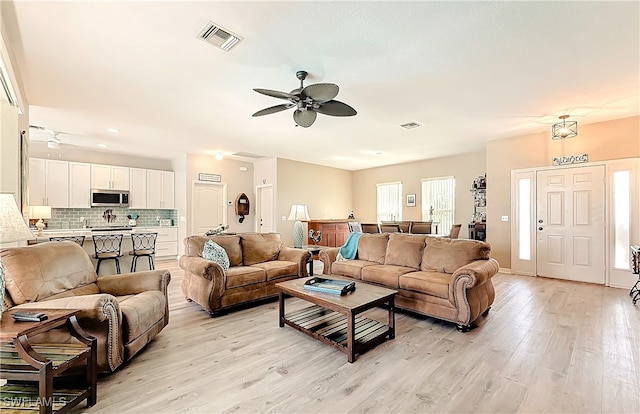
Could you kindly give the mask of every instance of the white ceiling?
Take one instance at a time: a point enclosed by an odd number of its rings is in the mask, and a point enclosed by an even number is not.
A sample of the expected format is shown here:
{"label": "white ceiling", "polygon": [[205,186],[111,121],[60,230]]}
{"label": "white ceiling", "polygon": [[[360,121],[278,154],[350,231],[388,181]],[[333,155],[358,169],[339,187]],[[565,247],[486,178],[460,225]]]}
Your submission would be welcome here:
{"label": "white ceiling", "polygon": [[[115,2],[13,1],[11,43],[17,58],[29,103],[30,123],[68,133],[60,135],[63,145],[75,144],[98,150],[97,143],[108,144],[107,151],[169,159],[180,153],[253,153],[354,170],[479,150],[486,141],[548,130],[561,114],[569,114],[579,125],[640,114],[640,2],[291,2],[119,1]],[[308,128],[294,127],[291,110],[253,119],[254,111],[287,102],[258,94],[251,89],[262,88],[287,92],[299,86],[294,72],[305,69],[310,74],[305,85],[326,81],[341,86],[337,98],[358,110],[356,117],[331,117],[320,114],[315,124]],[[227,53],[195,38],[208,19],[245,38]],[[415,120],[423,126],[407,131],[398,125]],[[110,126],[121,130],[116,135],[106,131]],[[34,130],[31,138],[42,139]]]}

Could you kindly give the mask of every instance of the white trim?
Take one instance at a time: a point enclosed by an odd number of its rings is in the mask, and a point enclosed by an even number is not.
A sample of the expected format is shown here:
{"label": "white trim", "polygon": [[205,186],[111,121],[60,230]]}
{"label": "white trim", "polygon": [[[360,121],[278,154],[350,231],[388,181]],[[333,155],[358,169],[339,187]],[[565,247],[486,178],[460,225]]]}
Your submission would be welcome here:
{"label": "white trim", "polygon": [[195,208],[194,197],[194,190],[196,185],[207,185],[211,186],[222,187],[223,191],[223,206],[222,210],[223,218],[223,225],[228,225],[227,202],[227,182],[213,182],[196,180],[192,180],[191,193],[191,208],[190,233],[192,235],[196,235],[194,227]]}

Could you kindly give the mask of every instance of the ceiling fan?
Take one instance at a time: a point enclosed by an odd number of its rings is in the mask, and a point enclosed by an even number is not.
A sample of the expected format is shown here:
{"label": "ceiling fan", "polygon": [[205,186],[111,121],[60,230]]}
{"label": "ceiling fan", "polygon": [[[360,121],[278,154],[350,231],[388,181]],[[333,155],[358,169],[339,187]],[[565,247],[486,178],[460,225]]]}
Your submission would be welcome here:
{"label": "ceiling fan", "polygon": [[290,103],[282,104],[267,108],[254,113],[253,117],[271,114],[295,107],[293,118],[297,126],[306,128],[311,126],[315,121],[318,113],[333,116],[353,116],[358,113],[350,106],[342,102],[332,99],[337,96],[339,89],[337,85],[329,83],[320,83],[311,85],[304,87],[303,83],[308,74],[306,71],[297,71],[296,76],[300,81],[300,87],[291,91],[290,93],[282,92],[266,89],[254,89],[256,92],[276,98],[289,100]]}
{"label": "ceiling fan", "polygon": [[34,125],[30,125],[29,128],[35,131],[30,134],[30,139],[36,141],[47,141],[47,149],[60,149],[60,145],[62,141],[58,135],[66,133],[57,131],[45,128],[41,126]]}

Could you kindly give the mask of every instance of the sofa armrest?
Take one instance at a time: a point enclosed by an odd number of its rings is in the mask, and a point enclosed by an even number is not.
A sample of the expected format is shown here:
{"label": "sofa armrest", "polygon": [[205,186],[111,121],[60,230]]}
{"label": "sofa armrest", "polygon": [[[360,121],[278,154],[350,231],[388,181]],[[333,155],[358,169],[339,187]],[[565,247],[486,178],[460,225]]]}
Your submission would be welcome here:
{"label": "sofa armrest", "polygon": [[203,278],[210,281],[220,280],[223,282],[221,286],[224,286],[224,281],[226,277],[223,269],[219,264],[197,256],[188,256],[182,255],[179,260],[179,265],[184,271]]}
{"label": "sofa armrest", "polygon": [[338,246],[334,248],[330,248],[321,250],[319,254],[319,258],[323,263],[323,274],[331,274],[331,264],[336,261],[337,256],[340,249]]}
{"label": "sofa armrest", "polygon": [[162,292],[167,296],[167,288],[171,278],[169,270],[150,270],[148,271],[102,276],[97,279],[97,285],[101,292],[111,294],[115,296],[121,296],[156,290]]}
{"label": "sofa armrest", "polygon": [[457,282],[463,279],[465,280],[467,290],[468,289],[486,283],[489,279],[499,271],[499,264],[495,259],[491,258],[487,260],[477,260],[466,265],[458,269],[453,273],[452,277],[456,284]]}
{"label": "sofa armrest", "polygon": [[106,293],[97,294],[74,296],[67,297],[50,300],[45,300],[27,303],[13,307],[12,310],[23,309],[77,309],[81,312],[77,315],[78,319],[91,319],[100,322],[113,318],[116,323],[121,318],[121,314],[118,301],[113,295]]}
{"label": "sofa armrest", "polygon": [[306,266],[310,259],[311,253],[305,249],[294,248],[288,247],[281,247],[277,260],[280,260],[294,262],[298,264],[299,271],[298,273],[300,277],[305,277],[308,275],[307,266]]}

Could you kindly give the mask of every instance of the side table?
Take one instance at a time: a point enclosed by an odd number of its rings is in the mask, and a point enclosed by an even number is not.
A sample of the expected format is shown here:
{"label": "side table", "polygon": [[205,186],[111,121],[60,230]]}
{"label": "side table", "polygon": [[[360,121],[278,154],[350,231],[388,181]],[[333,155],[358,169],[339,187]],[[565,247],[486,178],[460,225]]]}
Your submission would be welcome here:
{"label": "side table", "polygon": [[308,272],[309,276],[313,276],[314,275],[313,270],[313,264],[314,256],[316,256],[321,250],[329,248],[330,247],[325,246],[313,245],[302,245],[302,247],[301,248],[306,250],[310,252],[311,254],[310,258],[308,262]]}
{"label": "side table", "polygon": [[[76,316],[79,310],[48,309],[28,309],[28,311],[44,312],[49,318],[40,322],[15,322],[10,314],[19,310],[10,310],[3,312],[0,327],[0,375],[9,382],[1,387],[2,395],[0,406],[1,410],[26,410],[38,412],[42,414],[57,413],[66,413],[86,398],[88,407],[95,405],[97,398],[97,368],[96,339],[85,333],[79,325]],[[65,325],[70,334],[79,340],[81,344],[33,344],[28,340],[33,336]],[[79,388],[71,388],[67,385],[62,388],[54,387],[54,379],[70,368],[85,365],[86,382]]]}

